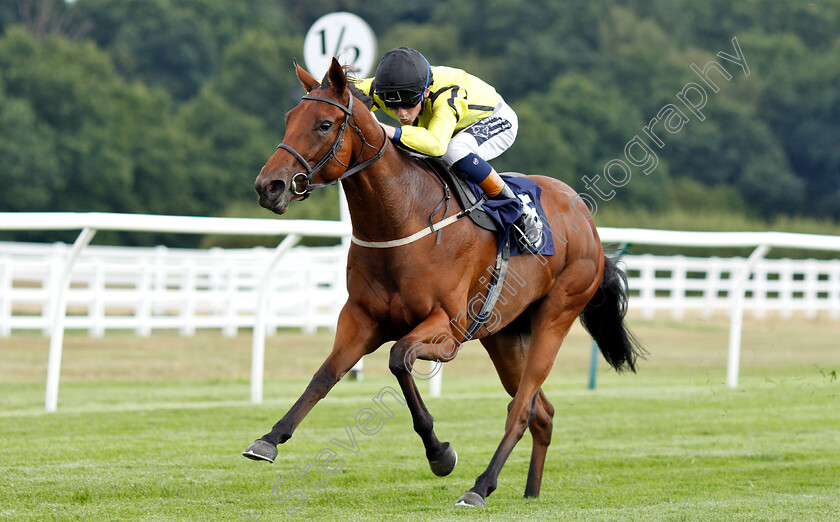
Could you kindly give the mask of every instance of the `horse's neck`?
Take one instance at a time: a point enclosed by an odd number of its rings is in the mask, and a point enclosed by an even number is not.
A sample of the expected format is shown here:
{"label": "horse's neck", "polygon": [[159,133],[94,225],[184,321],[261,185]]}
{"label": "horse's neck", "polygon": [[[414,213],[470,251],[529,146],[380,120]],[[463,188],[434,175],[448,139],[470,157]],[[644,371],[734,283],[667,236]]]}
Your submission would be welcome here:
{"label": "horse's neck", "polygon": [[387,241],[408,236],[427,226],[429,216],[443,195],[440,183],[433,174],[424,171],[424,167],[401,153],[389,144],[385,154],[382,158],[357,174],[342,181],[348,203],[354,234],[361,239],[372,241]]}

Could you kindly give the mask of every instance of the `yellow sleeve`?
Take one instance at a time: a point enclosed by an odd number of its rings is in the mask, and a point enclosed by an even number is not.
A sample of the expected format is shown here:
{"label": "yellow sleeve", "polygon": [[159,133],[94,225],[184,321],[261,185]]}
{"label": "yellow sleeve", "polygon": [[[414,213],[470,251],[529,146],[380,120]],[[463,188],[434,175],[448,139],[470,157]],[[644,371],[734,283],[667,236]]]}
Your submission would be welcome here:
{"label": "yellow sleeve", "polygon": [[365,95],[370,96],[374,99],[374,104],[371,108],[372,112],[379,108],[378,100],[371,91],[374,78],[370,78],[362,79],[355,79],[351,80],[353,85],[361,90]]}
{"label": "yellow sleeve", "polygon": [[374,78],[370,78],[362,79],[351,79],[351,83],[356,87],[363,91],[366,95],[370,96],[372,95],[371,90],[372,85]]}
{"label": "yellow sleeve", "polygon": [[457,86],[453,86],[450,88],[439,92],[429,107],[424,108],[431,113],[419,115],[417,127],[405,125],[401,127],[401,135],[399,143],[422,154],[438,157],[445,154],[458,122],[467,112],[466,92]]}

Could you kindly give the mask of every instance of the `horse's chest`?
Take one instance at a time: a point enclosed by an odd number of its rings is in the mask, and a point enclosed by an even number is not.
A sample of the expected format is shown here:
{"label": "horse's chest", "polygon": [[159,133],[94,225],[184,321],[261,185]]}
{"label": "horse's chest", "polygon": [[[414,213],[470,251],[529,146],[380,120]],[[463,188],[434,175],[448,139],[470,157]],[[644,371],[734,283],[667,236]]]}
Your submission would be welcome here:
{"label": "horse's chest", "polygon": [[363,303],[369,314],[378,322],[392,325],[398,329],[412,328],[421,323],[437,309],[447,308],[447,302],[453,298],[453,289],[451,284],[441,285],[441,279],[422,269],[415,270],[402,270],[402,277],[396,278],[386,276],[394,270],[352,270],[349,283],[350,299],[358,303]]}
{"label": "horse's chest", "polygon": [[422,296],[412,292],[404,293],[393,293],[389,295],[383,313],[385,320],[396,326],[415,326],[424,320],[430,315],[432,308],[432,302],[428,295]]}
{"label": "horse's chest", "polygon": [[428,317],[436,306],[436,300],[431,293],[408,287],[410,288],[388,289],[380,288],[375,297],[369,300],[369,312],[381,323],[390,324],[401,329],[407,327],[412,328],[420,323]]}

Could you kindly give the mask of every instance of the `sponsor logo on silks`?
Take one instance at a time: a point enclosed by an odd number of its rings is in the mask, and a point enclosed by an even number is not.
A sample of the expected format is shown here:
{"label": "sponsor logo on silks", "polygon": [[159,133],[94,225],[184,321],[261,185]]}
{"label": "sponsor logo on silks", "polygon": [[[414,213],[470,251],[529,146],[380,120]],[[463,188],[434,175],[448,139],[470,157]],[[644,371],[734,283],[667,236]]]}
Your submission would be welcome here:
{"label": "sponsor logo on silks", "polygon": [[505,119],[498,117],[492,117],[481,121],[465,129],[466,132],[474,136],[478,145],[482,144],[489,139],[511,128],[512,126],[511,122]]}

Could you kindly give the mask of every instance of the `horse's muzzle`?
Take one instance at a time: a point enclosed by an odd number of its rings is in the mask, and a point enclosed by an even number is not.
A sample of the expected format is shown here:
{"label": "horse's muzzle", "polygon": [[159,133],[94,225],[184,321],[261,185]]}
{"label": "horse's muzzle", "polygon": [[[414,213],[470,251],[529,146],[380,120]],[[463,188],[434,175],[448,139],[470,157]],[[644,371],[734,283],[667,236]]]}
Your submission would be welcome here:
{"label": "horse's muzzle", "polygon": [[272,211],[278,214],[282,214],[286,212],[291,198],[291,194],[285,181],[278,179],[268,182],[261,186],[257,185],[255,188],[259,196],[259,204],[263,207]]}

